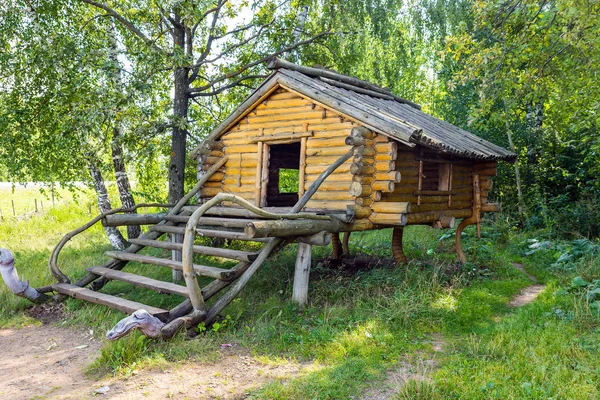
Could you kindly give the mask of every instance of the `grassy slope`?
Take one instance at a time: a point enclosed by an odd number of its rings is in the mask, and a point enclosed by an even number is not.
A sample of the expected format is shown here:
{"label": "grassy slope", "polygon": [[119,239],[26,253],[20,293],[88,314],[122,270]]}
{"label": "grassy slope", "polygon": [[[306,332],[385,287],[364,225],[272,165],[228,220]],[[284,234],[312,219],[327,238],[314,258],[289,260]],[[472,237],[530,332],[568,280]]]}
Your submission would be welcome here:
{"label": "grassy slope", "polygon": [[[517,247],[497,244],[499,237],[489,237],[477,242],[467,238],[466,245],[472,263],[456,270],[450,240],[438,241],[440,232],[421,227],[410,227],[405,239],[408,256],[419,261],[405,268],[378,267],[349,274],[315,265],[310,289],[311,305],[300,311],[290,302],[295,248],[291,246],[263,267],[246,290],[227,310],[227,319],[196,340],[186,341],[180,336],[170,343],[150,342],[137,333],[116,343],[107,343],[99,360],[91,369],[97,372],[124,372],[140,366],[192,358],[204,361],[218,360],[220,343],[239,343],[258,357],[275,361],[283,357],[315,362],[319,368],[288,382],[274,382],[253,394],[258,398],[351,398],[357,396],[367,387],[384,379],[386,371],[415,356],[433,353],[429,341],[432,333],[441,332],[447,344],[444,352],[436,355],[439,365],[430,382],[409,384],[399,393],[399,398],[594,398],[600,387],[598,357],[598,318],[585,311],[574,297],[556,291],[569,277],[549,274],[539,260],[537,265],[526,265],[530,271],[549,283],[549,288],[535,304],[511,311],[506,304],[529,281],[509,265],[518,257]],[[64,233],[89,219],[86,207],[57,208],[39,217],[22,221],[4,220],[0,226],[0,244],[15,251],[20,274],[29,279],[34,286],[52,283],[46,264],[52,247]],[[102,252],[108,249],[100,226],[69,243],[59,262],[69,276],[81,276],[81,267],[103,263]],[[101,335],[123,317],[122,313],[71,299],[67,301],[68,323],[89,326]],[[14,326],[32,322],[21,312],[28,304],[0,287],[0,326]],[[353,234],[353,250],[377,256],[389,257],[389,231]],[[112,282],[105,291],[165,307],[175,304],[176,299]],[[153,266],[150,276],[168,280],[170,271]],[[315,261],[325,257],[331,249],[315,249]],[[205,258],[200,262],[216,265],[219,260]],[[130,271],[141,268],[132,264]]]}

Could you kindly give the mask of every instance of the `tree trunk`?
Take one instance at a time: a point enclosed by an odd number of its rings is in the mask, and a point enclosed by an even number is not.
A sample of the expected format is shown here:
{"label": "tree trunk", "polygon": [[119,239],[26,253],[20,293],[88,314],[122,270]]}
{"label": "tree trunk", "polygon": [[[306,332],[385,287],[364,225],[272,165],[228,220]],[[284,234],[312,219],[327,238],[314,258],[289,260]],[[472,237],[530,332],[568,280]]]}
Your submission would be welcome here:
{"label": "tree trunk", "polygon": [[[525,224],[525,213],[524,200],[522,190],[519,163],[518,157],[514,164],[516,185],[517,187],[518,209],[520,220],[521,218],[521,223]],[[505,121],[506,132],[509,144],[511,151],[517,154],[512,137],[512,133],[510,127],[508,112],[508,108],[505,97],[504,101]]]}
{"label": "tree trunk", "polygon": [[[120,126],[116,126],[113,128],[112,149],[112,157],[115,173],[117,186],[119,193],[122,206],[126,208],[130,208],[135,206],[135,202],[132,194],[129,180],[123,159],[123,150],[121,144],[122,133]],[[127,226],[128,239],[140,237],[141,229],[139,225]],[[137,213],[137,210],[130,213]]]}
{"label": "tree trunk", "polygon": [[[88,164],[88,168],[93,181],[97,197],[99,211],[102,213],[106,212],[112,209],[103,177],[99,168],[92,160]],[[127,248],[127,243],[119,231],[116,227],[104,227],[106,234],[113,248],[120,250]]]}
{"label": "tree trunk", "polygon": [[[173,131],[171,145],[171,157],[169,167],[169,204],[176,204],[184,195],[184,177],[186,157],[187,121],[188,107],[189,107],[187,90],[189,86],[188,77],[189,68],[181,67],[177,67],[174,72],[174,90],[173,113]],[[185,29],[181,26],[174,26],[173,38],[174,52],[180,51],[184,54],[185,48]],[[172,279],[175,283],[183,279],[183,275],[181,271],[173,270]],[[180,261],[182,258],[182,253],[178,251],[172,251],[172,259]],[[183,235],[172,235],[172,241],[177,242],[183,242]],[[179,20],[178,15],[175,19]]]}
{"label": "tree trunk", "polygon": [[[171,145],[171,157],[169,167],[169,203],[175,203],[184,196],[184,175],[186,156],[186,152],[188,105],[189,107],[187,90],[189,86],[188,79],[188,68],[184,67],[177,67],[174,72],[174,90],[173,113],[173,131]],[[174,40],[174,53],[180,51],[184,54],[185,46],[185,30],[181,27],[175,27],[173,36]]]}
{"label": "tree trunk", "polygon": [[[117,115],[121,110],[117,107],[115,114],[111,147],[113,164],[115,172],[115,176],[122,206],[126,208],[130,208],[135,206],[135,202],[131,190],[130,182],[127,174],[123,157],[123,153],[122,140],[123,136],[121,123]],[[109,57],[112,64],[111,76],[114,86],[113,90],[118,93],[122,93],[122,82],[120,64],[117,57],[118,52],[114,22],[111,23]],[[127,226],[128,239],[140,237],[141,231],[140,226]],[[136,210],[130,213],[137,213]]]}

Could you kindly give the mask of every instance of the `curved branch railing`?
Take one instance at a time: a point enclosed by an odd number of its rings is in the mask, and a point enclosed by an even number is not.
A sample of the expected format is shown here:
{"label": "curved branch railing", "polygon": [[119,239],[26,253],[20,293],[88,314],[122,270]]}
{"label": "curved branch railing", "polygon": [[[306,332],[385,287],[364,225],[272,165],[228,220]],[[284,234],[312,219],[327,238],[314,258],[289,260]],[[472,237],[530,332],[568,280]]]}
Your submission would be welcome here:
{"label": "curved branch railing", "polygon": [[126,208],[123,207],[110,210],[97,216],[82,226],[66,234],[57,245],[54,249],[49,260],[49,268],[55,278],[61,283],[70,283],[69,279],[59,268],[57,264],[59,254],[68,241],[69,241],[75,236],[85,231],[93,226],[107,216],[123,212],[124,213],[132,212],[140,208],[158,207],[159,208],[170,208],[174,205],[157,203],[141,203],[132,207]]}
{"label": "curved branch railing", "polygon": [[[319,220],[331,220],[331,216],[299,212],[308,202],[326,178],[353,155],[352,149],[333,163],[321,174],[292,208],[291,213],[283,214],[269,212],[258,207],[244,199],[235,195],[226,193],[219,193],[201,206],[191,215],[186,225],[182,251],[182,268],[184,279],[188,288],[194,315],[206,315],[206,307],[193,267],[193,248],[196,232],[196,227],[201,217],[211,208],[226,201],[233,202],[262,217],[276,219],[296,219],[301,218]],[[281,241],[281,238],[272,238],[261,251],[259,256],[225,296],[219,299],[211,309],[207,317],[208,322],[234,298],[245,285],[252,275]]]}
{"label": "curved branch railing", "polygon": [[[58,257],[62,249],[68,241],[78,234],[88,229],[107,216],[122,212],[129,212],[144,207],[171,207],[171,209],[167,214],[167,216],[178,214],[181,210],[215,172],[224,165],[229,158],[225,156],[216,162],[203,176],[187,194],[174,205],[169,205],[153,203],[142,203],[130,208],[120,208],[111,210],[96,217],[81,227],[70,232],[65,235],[54,249],[49,260],[49,268],[54,277],[61,283],[70,283],[69,278],[62,272],[58,266]],[[81,285],[82,287],[89,283],[90,279],[86,279],[80,283],[86,283]],[[51,287],[44,287],[39,289],[49,289],[46,291],[52,291]]]}

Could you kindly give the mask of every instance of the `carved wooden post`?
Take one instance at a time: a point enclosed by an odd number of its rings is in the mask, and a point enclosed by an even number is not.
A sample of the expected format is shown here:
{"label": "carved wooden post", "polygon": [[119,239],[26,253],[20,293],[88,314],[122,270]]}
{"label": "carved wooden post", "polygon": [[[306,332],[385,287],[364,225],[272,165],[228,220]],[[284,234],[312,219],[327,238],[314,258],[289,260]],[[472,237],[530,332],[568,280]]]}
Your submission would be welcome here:
{"label": "carved wooden post", "polygon": [[403,251],[403,234],[404,226],[396,226],[393,228],[392,247],[395,264],[406,264],[408,261]]}
{"label": "carved wooden post", "polygon": [[311,261],[312,245],[303,243],[299,243],[295,267],[295,272],[294,276],[292,300],[302,306],[306,305],[308,300],[308,289],[310,269]]}

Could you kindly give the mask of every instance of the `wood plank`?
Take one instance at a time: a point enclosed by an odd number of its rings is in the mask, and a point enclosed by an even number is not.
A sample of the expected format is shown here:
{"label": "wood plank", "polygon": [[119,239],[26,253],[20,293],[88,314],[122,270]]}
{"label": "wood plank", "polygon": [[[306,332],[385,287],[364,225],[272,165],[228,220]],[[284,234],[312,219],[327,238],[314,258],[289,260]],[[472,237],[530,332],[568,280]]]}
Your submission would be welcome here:
{"label": "wood plank", "polygon": [[140,309],[145,309],[147,312],[163,321],[167,320],[169,312],[166,310],[118,297],[95,291],[74,285],[62,283],[52,285],[52,287],[56,292],[67,295],[74,298],[108,306],[130,314]]}
{"label": "wood plank", "polygon": [[[250,252],[235,250],[218,248],[206,246],[194,245],[193,250],[194,253],[203,255],[219,257],[247,262],[251,262],[255,260],[258,254]],[[175,243],[155,240],[135,239],[130,239],[129,242],[131,243],[149,247],[159,248],[171,250],[182,250],[184,244],[180,243]]]}
{"label": "wood plank", "polygon": [[[108,251],[104,253],[110,257],[118,260],[139,262],[149,264],[168,267],[175,270],[182,271],[182,262],[176,261],[134,253],[130,253],[118,251]],[[227,280],[231,279],[234,273],[227,269],[220,268],[195,264],[193,264],[194,272],[198,275],[211,277],[216,279]]]}
{"label": "wood plank", "polygon": [[[247,238],[243,232],[238,232],[217,230],[195,229],[198,236],[212,237],[217,238],[221,238],[233,240],[251,241],[258,242],[267,242],[269,239],[258,238],[258,239]],[[153,231],[168,233],[185,233],[185,227],[179,227],[160,225],[155,226],[151,226],[149,229]]]}
{"label": "wood plank", "polygon": [[107,278],[111,280],[117,280],[129,283],[136,286],[152,290],[159,293],[174,294],[185,297],[189,297],[187,287],[169,282],[166,282],[122,271],[101,267],[92,267],[87,269],[87,271]]}
{"label": "wood plank", "polygon": [[257,136],[249,139],[249,144],[256,144],[259,142],[269,142],[283,140],[293,140],[305,138],[313,136],[313,131],[307,132],[294,132],[282,133],[271,135]]}

